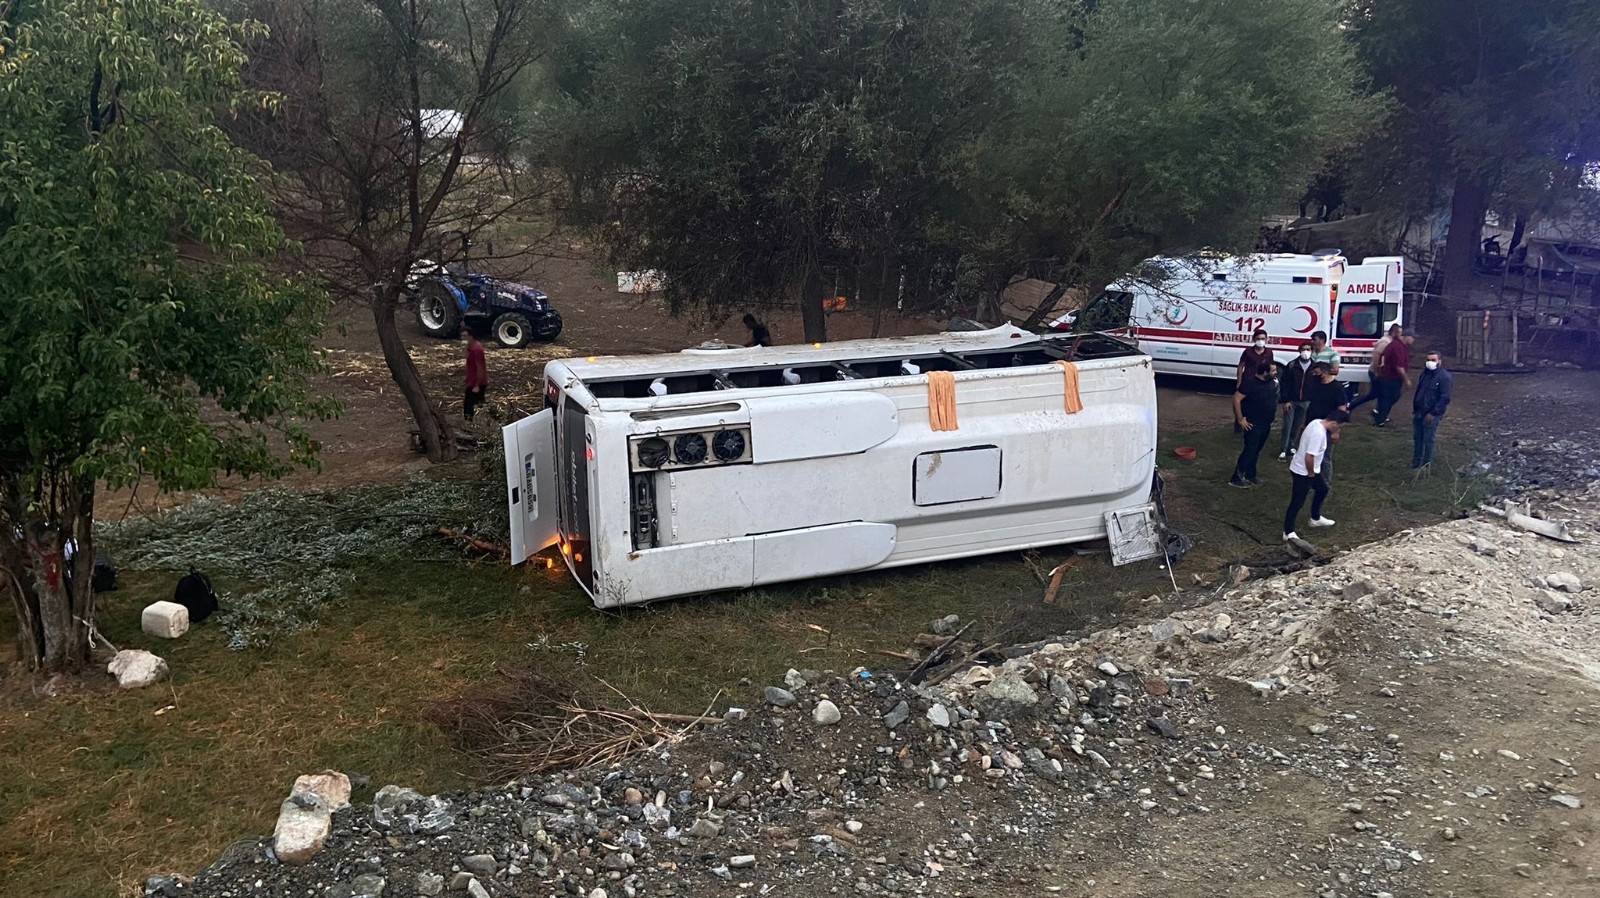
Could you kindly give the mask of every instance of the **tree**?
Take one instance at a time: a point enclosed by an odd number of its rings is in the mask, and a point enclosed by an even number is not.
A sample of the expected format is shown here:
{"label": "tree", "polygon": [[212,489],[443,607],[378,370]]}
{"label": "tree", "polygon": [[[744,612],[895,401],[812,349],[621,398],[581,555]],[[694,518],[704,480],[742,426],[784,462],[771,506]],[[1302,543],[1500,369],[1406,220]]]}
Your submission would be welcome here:
{"label": "tree", "polygon": [[1409,0],[1403,3],[1360,0],[1352,5],[1350,19],[1361,57],[1375,79],[1396,101],[1393,115],[1365,153],[1363,189],[1390,208],[1428,216],[1447,203],[1450,223],[1443,263],[1446,284],[1459,286],[1470,279],[1487,209],[1498,208],[1525,222],[1530,214],[1559,207],[1587,188],[1600,155],[1600,7],[1584,0],[1531,0],[1519,4],[1482,0]]}
{"label": "tree", "polygon": [[1020,60],[1008,49],[1030,30],[1028,0],[825,0],[821,2],[701,0],[670,4],[631,0],[600,24],[611,29],[605,40],[586,45],[595,73],[574,97],[585,107],[572,166],[612,185],[613,207],[601,239],[618,266],[664,270],[666,299],[674,312],[700,308],[716,316],[737,308],[800,300],[807,341],[826,339],[823,298],[828,281],[897,255],[919,243],[939,194],[990,120],[1006,114]]}
{"label": "tree", "polygon": [[823,278],[854,273],[860,289],[892,292],[903,272],[911,290],[963,303],[978,297],[994,315],[999,294],[1015,274],[1028,273],[1074,284],[1119,274],[1155,248],[1248,245],[1258,215],[1318,169],[1326,153],[1369,121],[1332,0],[1204,0],[1181,4],[1143,0],[1061,3],[1048,0],[828,0],[694,0],[670,6],[639,1],[618,6],[607,55],[574,94],[587,110],[587,172],[604,167],[616,189],[605,243],[619,266],[662,269],[670,307],[725,311],[738,306],[800,299],[808,341],[823,338]]}
{"label": "tree", "polygon": [[242,142],[274,164],[273,195],[286,226],[303,241],[330,288],[339,295],[361,297],[370,309],[385,362],[417,426],[429,459],[443,462],[457,456],[454,434],[439,404],[431,398],[399,332],[396,319],[406,284],[421,259],[449,263],[472,241],[504,217],[529,209],[541,193],[530,162],[529,148],[536,147],[523,116],[527,70],[544,53],[548,6],[533,0],[247,0],[238,14],[261,19],[271,27],[252,41],[248,83],[284,95],[282,108],[242,117],[233,127]]}
{"label": "tree", "polygon": [[0,231],[0,434],[0,583],[17,613],[20,657],[32,669],[70,672],[88,661],[95,606],[91,585],[94,503],[98,481],[117,488],[144,479],[169,490],[211,486],[219,475],[276,474],[314,459],[302,419],[331,411],[310,395],[307,380],[321,365],[308,339],[319,331],[322,297],[270,267],[285,243],[254,177],[256,162],[226,139],[217,118],[272,99],[241,89],[241,31],[194,0],[34,0],[0,3]]}
{"label": "tree", "polygon": [[[1206,0],[1181,4],[1154,0],[1108,0],[1074,11],[1060,27],[1065,36],[1024,110],[985,145],[978,167],[987,183],[953,225],[961,247],[991,286],[1021,272],[1062,284],[1098,289],[1152,255],[1196,250],[1247,251],[1253,248],[1262,217],[1295,197],[1331,155],[1351,144],[1371,126],[1375,109],[1340,30],[1337,4],[1324,0]],[[1044,302],[1027,323],[1037,326],[1050,313],[1052,302]]]}

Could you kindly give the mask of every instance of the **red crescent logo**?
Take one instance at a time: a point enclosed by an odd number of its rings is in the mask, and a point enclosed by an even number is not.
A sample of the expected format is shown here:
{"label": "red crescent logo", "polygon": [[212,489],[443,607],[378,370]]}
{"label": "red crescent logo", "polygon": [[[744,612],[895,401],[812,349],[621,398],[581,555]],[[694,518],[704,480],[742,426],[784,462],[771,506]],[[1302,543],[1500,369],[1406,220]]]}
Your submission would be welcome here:
{"label": "red crescent logo", "polygon": [[1307,305],[1302,305],[1295,309],[1307,311],[1309,320],[1305,327],[1296,329],[1295,332],[1301,334],[1311,333],[1317,325],[1318,321],[1318,312],[1315,307]]}

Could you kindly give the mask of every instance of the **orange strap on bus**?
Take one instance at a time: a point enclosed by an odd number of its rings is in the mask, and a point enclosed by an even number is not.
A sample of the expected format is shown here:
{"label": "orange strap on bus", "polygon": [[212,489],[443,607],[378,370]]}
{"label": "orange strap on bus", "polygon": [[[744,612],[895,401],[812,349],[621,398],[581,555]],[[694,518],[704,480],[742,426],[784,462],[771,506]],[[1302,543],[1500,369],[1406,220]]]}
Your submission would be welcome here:
{"label": "orange strap on bus", "polygon": [[1074,414],[1083,410],[1079,389],[1079,374],[1076,364],[1069,361],[1059,360],[1054,363],[1063,370],[1064,390],[1064,411],[1068,414]]}
{"label": "orange strap on bus", "polygon": [[955,382],[953,373],[945,371],[928,372],[928,399],[930,428],[934,431],[953,431],[958,429],[956,409]]}

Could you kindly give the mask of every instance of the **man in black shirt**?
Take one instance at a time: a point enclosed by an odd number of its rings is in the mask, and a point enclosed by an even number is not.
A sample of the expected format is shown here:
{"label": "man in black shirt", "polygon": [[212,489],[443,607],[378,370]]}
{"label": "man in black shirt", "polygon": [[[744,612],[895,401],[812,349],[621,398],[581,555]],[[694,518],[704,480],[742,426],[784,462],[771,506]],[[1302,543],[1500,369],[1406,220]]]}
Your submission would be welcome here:
{"label": "man in black shirt", "polygon": [[771,346],[771,337],[768,327],[753,315],[746,312],[741,320],[750,332],[751,342],[744,344],[748,347],[760,346],[767,347]]}
{"label": "man in black shirt", "polygon": [[1278,386],[1274,378],[1276,366],[1272,361],[1259,362],[1250,375],[1241,380],[1233,397],[1233,409],[1236,423],[1243,434],[1244,444],[1229,482],[1230,486],[1245,488],[1259,484],[1257,465],[1258,458],[1269,438],[1278,403]]}
{"label": "man in black shirt", "polygon": [[[1311,422],[1333,417],[1335,412],[1348,412],[1348,400],[1343,384],[1337,380],[1333,367],[1323,362],[1315,362],[1309,372],[1306,392],[1308,399],[1308,417]],[[1333,465],[1332,460],[1333,451],[1330,445],[1323,461],[1324,480],[1331,485]]]}

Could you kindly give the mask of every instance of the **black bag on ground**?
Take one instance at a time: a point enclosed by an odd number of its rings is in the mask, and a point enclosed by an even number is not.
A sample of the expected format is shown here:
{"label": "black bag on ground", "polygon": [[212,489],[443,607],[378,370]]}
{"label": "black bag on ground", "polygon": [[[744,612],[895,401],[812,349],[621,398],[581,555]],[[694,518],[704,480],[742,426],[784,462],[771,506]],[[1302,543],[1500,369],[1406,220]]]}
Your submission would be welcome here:
{"label": "black bag on ground", "polygon": [[118,572],[108,555],[102,551],[97,551],[92,571],[91,581],[94,592],[99,593],[114,591],[118,588],[117,580]]}
{"label": "black bag on ground", "polygon": [[203,573],[191,568],[190,572],[178,581],[173,600],[187,609],[190,622],[195,624],[203,621],[218,609],[218,601],[209,578]]}

